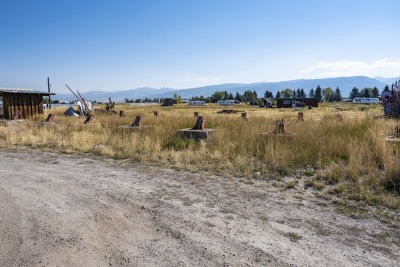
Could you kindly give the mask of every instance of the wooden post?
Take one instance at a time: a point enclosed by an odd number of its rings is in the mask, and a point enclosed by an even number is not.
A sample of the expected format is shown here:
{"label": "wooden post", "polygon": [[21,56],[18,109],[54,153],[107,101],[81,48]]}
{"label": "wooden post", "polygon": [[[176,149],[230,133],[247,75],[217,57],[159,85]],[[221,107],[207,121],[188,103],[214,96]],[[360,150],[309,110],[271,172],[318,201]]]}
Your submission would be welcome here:
{"label": "wooden post", "polygon": [[84,124],[90,124],[91,123],[93,119],[93,115],[88,115],[85,121],[84,120]]}
{"label": "wooden post", "polygon": [[247,113],[246,112],[242,112],[241,115],[241,117],[245,120],[247,120]]}
{"label": "wooden post", "polygon": [[396,138],[400,138],[400,127],[398,126],[396,126],[395,129],[395,136]]}
{"label": "wooden post", "polygon": [[46,122],[53,122],[55,115],[53,114],[49,114],[47,118],[46,117]]}
{"label": "wooden post", "polygon": [[197,119],[196,125],[191,129],[193,130],[204,130],[205,120],[203,117],[204,116],[199,116]]}
{"label": "wooden post", "polygon": [[48,106],[50,110],[51,108],[51,101],[50,88],[51,84],[50,86],[49,76],[47,79],[48,87],[49,98],[48,96],[49,103]]}
{"label": "wooden post", "polygon": [[125,117],[125,113],[124,110],[120,110],[120,117]]}
{"label": "wooden post", "polygon": [[277,121],[276,123],[276,127],[273,132],[273,134],[283,134],[287,133],[285,131],[285,119],[283,118],[282,117],[281,121]]}
{"label": "wooden post", "polygon": [[135,120],[131,125],[131,126],[140,127],[142,126],[143,117],[138,115],[135,119]]}
{"label": "wooden post", "polygon": [[304,113],[302,112],[298,112],[298,121],[304,121]]}

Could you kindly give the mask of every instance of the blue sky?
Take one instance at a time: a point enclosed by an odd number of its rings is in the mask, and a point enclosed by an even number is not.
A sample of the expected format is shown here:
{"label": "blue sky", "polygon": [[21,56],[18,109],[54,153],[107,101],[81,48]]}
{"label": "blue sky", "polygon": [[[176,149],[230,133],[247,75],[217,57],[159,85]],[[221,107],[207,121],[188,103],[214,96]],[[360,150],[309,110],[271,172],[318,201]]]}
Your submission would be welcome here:
{"label": "blue sky", "polygon": [[55,92],[66,92],[64,82],[81,91],[102,90],[125,90],[140,87],[159,87],[186,88],[231,82],[252,82],[359,75],[392,77],[400,75],[400,19],[398,14],[400,10],[400,1],[358,1],[354,0],[340,1],[284,1],[253,0],[233,1],[216,0],[156,1],[72,1],[41,1],[0,0],[0,87],[8,87],[46,89],[46,79],[49,75]]}

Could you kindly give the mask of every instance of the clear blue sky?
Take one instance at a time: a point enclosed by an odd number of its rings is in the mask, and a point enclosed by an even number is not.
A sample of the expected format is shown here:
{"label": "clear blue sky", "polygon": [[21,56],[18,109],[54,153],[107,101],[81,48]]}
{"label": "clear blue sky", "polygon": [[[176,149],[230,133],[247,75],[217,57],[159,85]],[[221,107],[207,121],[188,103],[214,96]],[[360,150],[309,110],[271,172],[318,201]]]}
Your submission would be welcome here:
{"label": "clear blue sky", "polygon": [[160,87],[185,88],[230,82],[244,82],[275,81],[292,79],[358,75],[377,76],[400,76],[400,0],[388,1],[316,1],[254,0],[232,1],[215,0],[155,1],[72,1],[40,1],[0,0],[0,87],[8,87],[46,89],[46,77],[51,76],[53,88],[56,92],[65,92],[64,82],[81,91],[98,90],[122,90],[140,87]]}

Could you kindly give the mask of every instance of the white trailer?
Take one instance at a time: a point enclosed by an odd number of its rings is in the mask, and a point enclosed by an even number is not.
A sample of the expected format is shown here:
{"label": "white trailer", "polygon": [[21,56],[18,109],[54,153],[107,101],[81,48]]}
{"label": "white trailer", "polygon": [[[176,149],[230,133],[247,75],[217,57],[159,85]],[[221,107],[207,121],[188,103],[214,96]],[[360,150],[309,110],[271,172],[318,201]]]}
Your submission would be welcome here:
{"label": "white trailer", "polygon": [[226,106],[235,105],[235,101],[233,100],[221,100],[217,101],[218,104],[224,106]]}
{"label": "white trailer", "polygon": [[205,101],[188,101],[188,105],[191,106],[203,106],[205,105]]}
{"label": "white trailer", "polygon": [[379,99],[377,98],[354,98],[352,102],[354,104],[377,104],[379,103]]}

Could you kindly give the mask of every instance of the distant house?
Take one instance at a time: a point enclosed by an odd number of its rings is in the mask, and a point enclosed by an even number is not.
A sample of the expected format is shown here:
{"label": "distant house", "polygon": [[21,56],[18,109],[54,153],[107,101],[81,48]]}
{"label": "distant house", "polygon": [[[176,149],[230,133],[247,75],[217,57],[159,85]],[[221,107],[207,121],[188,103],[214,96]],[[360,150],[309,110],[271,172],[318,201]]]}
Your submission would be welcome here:
{"label": "distant house", "polygon": [[174,106],[172,105],[177,104],[177,99],[171,98],[164,98],[162,102],[163,102],[162,105],[163,106]]}
{"label": "distant house", "polygon": [[12,119],[17,112],[20,118],[25,119],[33,116],[39,114],[43,114],[43,96],[56,95],[53,93],[43,92],[30,89],[0,88],[0,100],[1,104],[0,111],[0,116],[6,119]]}
{"label": "distant house", "polygon": [[313,107],[320,107],[321,101],[320,99],[314,98],[285,98],[281,99],[277,99],[277,107],[280,108],[287,108],[306,107],[306,106]]}
{"label": "distant house", "polygon": [[272,107],[273,101],[273,99],[271,98],[263,98],[262,100],[264,104],[265,107]]}

